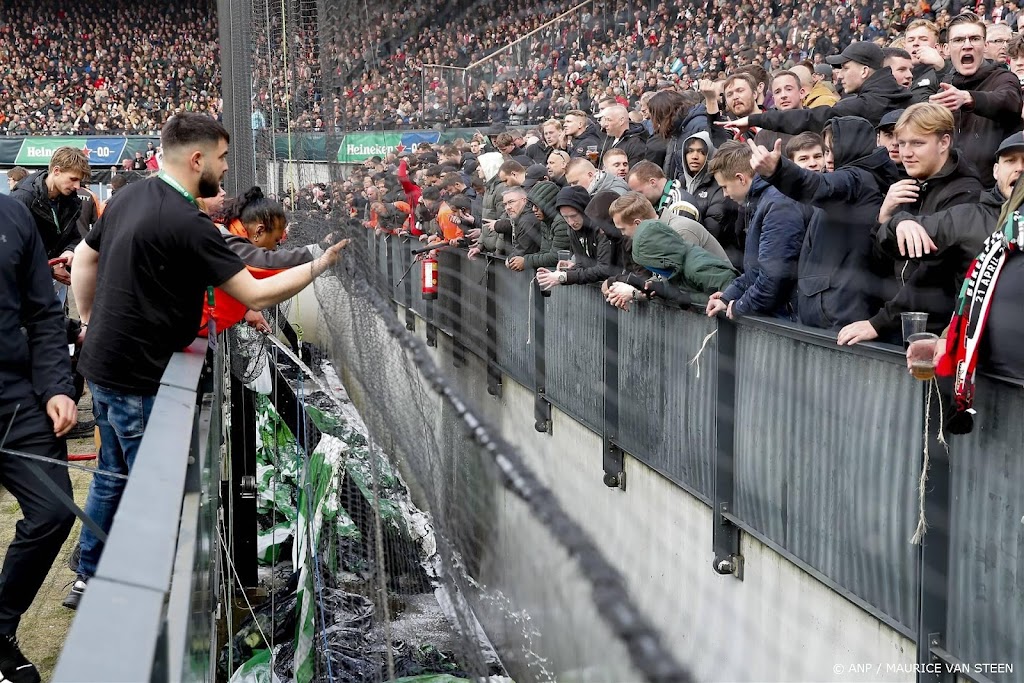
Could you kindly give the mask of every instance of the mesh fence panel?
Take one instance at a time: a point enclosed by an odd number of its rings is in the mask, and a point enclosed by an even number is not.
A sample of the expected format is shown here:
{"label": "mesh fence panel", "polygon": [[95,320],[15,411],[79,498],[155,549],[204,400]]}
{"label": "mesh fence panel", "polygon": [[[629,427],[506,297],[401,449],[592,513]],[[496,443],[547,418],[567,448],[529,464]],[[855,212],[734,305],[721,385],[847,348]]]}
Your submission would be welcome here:
{"label": "mesh fence panel", "polygon": [[[906,374],[898,351],[841,352],[825,335],[783,329],[766,320],[737,325],[649,302],[620,313],[608,307],[597,287],[561,287],[545,298],[528,273],[511,272],[500,257],[469,260],[462,248],[437,251],[439,293],[426,299],[416,240],[366,229],[371,222],[391,219],[357,197],[374,173],[352,174],[364,152],[310,163],[310,146],[354,130],[373,130],[380,157],[396,146],[438,142],[438,137],[391,138],[388,127],[433,126],[444,141],[453,127],[487,120],[477,105],[556,49],[585,50],[594,33],[621,30],[611,3],[591,3],[568,13],[553,4],[519,10],[524,37],[491,57],[459,55],[403,70],[392,94],[372,89],[376,73],[397,68],[401,47],[477,16],[496,22],[493,2],[400,7],[340,0],[252,2],[252,49],[233,56],[252,67],[252,109],[231,114],[252,121],[257,181],[289,209],[288,247],[344,237],[352,240],[340,266],[282,311],[301,340],[295,357],[242,331],[231,367],[244,382],[275,372],[292,402],[268,401],[261,406],[265,516],[261,521],[261,560],[278,567],[263,629],[276,645],[265,663],[283,679],[369,681],[442,674],[471,679],[506,675],[517,681],[765,680],[904,681],[914,678],[922,606],[958,615],[952,633],[966,662],[1013,660],[1019,610],[991,625],[981,615],[1017,601],[1003,583],[970,599],[948,588],[940,551],[910,544],[923,494],[940,529],[950,521],[998,546],[1006,539],[983,522],[1016,507],[1020,494],[998,489],[999,476],[981,476],[992,504],[944,510],[919,483],[923,445],[930,444],[933,468],[944,456],[934,440],[936,407]],[[987,560],[965,554],[948,570],[961,577],[989,572]],[[392,95],[409,104],[406,120],[394,112]],[[402,196],[389,178],[379,193]]]}

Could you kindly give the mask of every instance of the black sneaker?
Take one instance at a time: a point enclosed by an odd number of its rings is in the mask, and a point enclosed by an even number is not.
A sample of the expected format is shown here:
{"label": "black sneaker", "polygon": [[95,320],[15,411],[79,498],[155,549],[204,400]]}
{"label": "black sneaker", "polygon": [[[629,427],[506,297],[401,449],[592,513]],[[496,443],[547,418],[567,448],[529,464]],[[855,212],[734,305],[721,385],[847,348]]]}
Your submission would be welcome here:
{"label": "black sneaker", "polygon": [[78,575],[75,581],[71,584],[71,588],[68,594],[61,604],[65,607],[73,610],[77,610],[87,585],[88,578],[82,575]]}
{"label": "black sneaker", "polygon": [[84,439],[93,437],[96,424],[95,420],[84,421],[86,422],[79,421],[66,436],[67,439]]}
{"label": "black sneaker", "polygon": [[80,538],[78,542],[75,543],[72,553],[68,555],[67,565],[69,569],[77,574],[81,555],[80,542]]}
{"label": "black sneaker", "polygon": [[16,638],[12,635],[0,635],[0,681],[14,683],[40,683],[41,678],[36,668],[21,652]]}

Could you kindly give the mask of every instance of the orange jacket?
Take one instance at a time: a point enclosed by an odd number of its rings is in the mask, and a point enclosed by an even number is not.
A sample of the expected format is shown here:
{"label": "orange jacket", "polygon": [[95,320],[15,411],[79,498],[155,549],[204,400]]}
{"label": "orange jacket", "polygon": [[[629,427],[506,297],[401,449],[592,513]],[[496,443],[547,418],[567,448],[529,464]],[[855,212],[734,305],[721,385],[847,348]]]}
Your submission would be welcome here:
{"label": "orange jacket", "polygon": [[[238,255],[255,279],[264,279],[292,267],[311,262],[314,257],[311,251],[305,247],[273,250],[264,249],[252,244],[243,225],[236,218],[227,227],[218,226],[228,246]],[[213,308],[204,302],[204,311],[199,332],[200,336],[206,336],[208,332],[208,322],[212,313],[216,331],[220,332],[242,321],[249,308],[219,288],[216,288]]]}

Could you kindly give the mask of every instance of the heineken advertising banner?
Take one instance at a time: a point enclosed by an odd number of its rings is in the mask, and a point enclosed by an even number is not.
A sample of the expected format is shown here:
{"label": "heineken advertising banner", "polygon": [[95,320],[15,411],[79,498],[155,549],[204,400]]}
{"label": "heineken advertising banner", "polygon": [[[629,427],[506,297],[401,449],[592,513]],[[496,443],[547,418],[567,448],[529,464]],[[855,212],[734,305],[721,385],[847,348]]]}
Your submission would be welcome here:
{"label": "heineken advertising banner", "polygon": [[411,151],[414,146],[423,142],[434,144],[440,139],[440,133],[436,131],[396,131],[392,132],[377,132],[351,133],[343,136],[337,155],[337,161],[341,163],[361,163],[374,156],[382,157],[391,152],[400,153],[407,150]]}
{"label": "heineken advertising banner", "polygon": [[136,151],[146,151],[148,142],[159,144],[158,137],[113,137],[83,136],[81,137],[26,137],[22,138],[10,137],[0,141],[0,164],[33,167],[47,166],[55,150],[61,147],[70,146],[84,151],[89,158],[90,164],[95,168],[119,165],[125,157],[134,158]]}

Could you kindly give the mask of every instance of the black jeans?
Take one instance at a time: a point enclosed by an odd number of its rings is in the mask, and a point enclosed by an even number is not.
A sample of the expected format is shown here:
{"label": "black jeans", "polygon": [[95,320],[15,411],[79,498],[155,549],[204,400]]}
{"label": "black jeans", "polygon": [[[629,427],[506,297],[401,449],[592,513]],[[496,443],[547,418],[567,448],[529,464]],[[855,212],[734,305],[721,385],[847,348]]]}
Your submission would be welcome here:
{"label": "black jeans", "polygon": [[[48,477],[71,498],[72,490],[67,468],[58,464],[43,463],[0,452],[0,484],[13,495],[21,507],[23,518],[17,522],[15,536],[7,551],[0,576],[0,634],[14,634],[21,617],[32,603],[70,531],[75,519],[74,513],[55,497],[38,476]],[[50,419],[39,406],[22,404],[12,422],[11,406],[1,406],[0,437],[11,426],[3,448],[39,455],[58,461],[67,462],[66,442],[55,437]]]}

